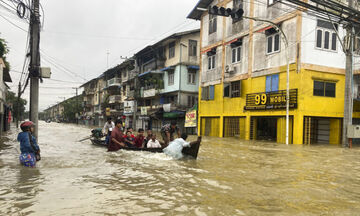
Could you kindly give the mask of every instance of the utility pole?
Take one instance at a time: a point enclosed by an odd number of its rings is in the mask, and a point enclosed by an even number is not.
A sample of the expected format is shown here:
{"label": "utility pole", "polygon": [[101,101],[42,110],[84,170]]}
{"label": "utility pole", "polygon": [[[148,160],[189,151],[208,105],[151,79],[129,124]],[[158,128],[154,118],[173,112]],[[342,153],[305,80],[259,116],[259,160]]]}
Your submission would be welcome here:
{"label": "utility pole", "polygon": [[17,114],[16,112],[16,128],[20,127],[19,126],[20,112],[19,114],[20,110],[20,105],[21,89],[21,84],[19,81],[18,90],[17,105],[16,110]]}
{"label": "utility pole", "polygon": [[[348,44],[349,44],[346,51],[346,61],[345,82],[345,88],[344,105],[344,109],[343,130],[342,143],[343,147],[349,147],[349,141],[347,135],[347,129],[349,125],[352,125],[353,103],[353,88],[352,90],[353,84],[352,86],[353,78],[353,56],[354,34],[354,30],[353,25],[348,25],[346,29],[347,33],[346,32],[346,37],[348,40]],[[348,3],[349,7],[352,8],[354,7],[354,0],[349,0]]]}
{"label": "utility pole", "polygon": [[30,45],[31,49],[30,74],[30,120],[36,125],[35,130],[35,134],[36,140],[38,137],[38,116],[39,94],[40,60],[40,51],[39,53],[40,45],[40,17],[39,10],[40,0],[32,0],[31,12],[30,23]]}
{"label": "utility pole", "polygon": [[[79,107],[79,103],[78,99],[79,101],[78,94],[78,88],[76,87],[72,88],[76,90],[76,113],[78,113]],[[78,125],[78,116],[76,116],[76,122]]]}

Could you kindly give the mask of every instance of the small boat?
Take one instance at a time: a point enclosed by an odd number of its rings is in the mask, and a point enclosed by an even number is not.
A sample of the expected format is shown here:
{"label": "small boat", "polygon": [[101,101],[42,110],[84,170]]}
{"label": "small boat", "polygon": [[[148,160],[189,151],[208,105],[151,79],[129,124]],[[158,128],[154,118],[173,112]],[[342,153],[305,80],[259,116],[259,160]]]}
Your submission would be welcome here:
{"label": "small boat", "polygon": [[[182,153],[185,155],[190,156],[195,159],[197,158],[200,145],[201,142],[193,142],[191,146],[192,147],[187,147],[183,148]],[[157,153],[163,153],[163,148],[137,148],[125,147],[120,148],[124,150],[135,151],[143,151]],[[103,139],[92,138],[91,141],[93,145],[107,148],[107,145]]]}

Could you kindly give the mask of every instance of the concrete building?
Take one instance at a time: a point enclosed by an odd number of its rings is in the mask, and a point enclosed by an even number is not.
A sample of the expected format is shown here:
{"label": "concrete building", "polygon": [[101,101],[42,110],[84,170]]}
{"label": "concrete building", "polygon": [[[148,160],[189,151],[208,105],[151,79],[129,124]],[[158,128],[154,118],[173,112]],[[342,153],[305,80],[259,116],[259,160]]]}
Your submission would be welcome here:
{"label": "concrete building", "polygon": [[198,44],[199,44],[200,30],[195,30],[176,33],[152,45],[147,47],[135,54],[136,64],[135,71],[139,72],[135,84],[137,92],[135,95],[136,101],[137,121],[136,128],[151,128],[156,131],[160,130],[162,125],[172,120],[177,120],[179,126],[183,128],[184,124],[186,110],[197,104],[197,97],[199,74],[199,58],[200,50]]}
{"label": "concrete building", "polygon": [[[199,130],[202,135],[225,137],[237,136],[247,140],[271,140],[281,143],[285,143],[286,68],[287,64],[286,48],[283,38],[279,32],[267,23],[244,19],[234,20],[228,17],[214,16],[198,9],[216,5],[228,8],[244,8],[245,16],[262,18],[273,22],[285,32],[289,43],[290,77],[290,143],[299,144],[308,144],[323,143],[340,144],[341,138],[344,107],[345,65],[345,57],[335,31],[343,39],[344,31],[338,24],[334,26],[326,20],[314,17],[281,3],[280,1],[260,0],[255,1],[225,0],[200,0],[187,18],[201,21],[200,43],[201,51],[201,57],[200,61],[201,69],[199,95],[201,99],[199,103]],[[354,118],[360,118],[360,113],[355,108]]]}
{"label": "concrete building", "polygon": [[10,121],[12,117],[11,114],[11,105],[7,103],[6,99],[6,95],[9,87],[7,86],[6,82],[12,82],[11,77],[8,70],[6,70],[6,66],[2,58],[0,58],[0,135],[3,134],[1,133],[10,129]]}

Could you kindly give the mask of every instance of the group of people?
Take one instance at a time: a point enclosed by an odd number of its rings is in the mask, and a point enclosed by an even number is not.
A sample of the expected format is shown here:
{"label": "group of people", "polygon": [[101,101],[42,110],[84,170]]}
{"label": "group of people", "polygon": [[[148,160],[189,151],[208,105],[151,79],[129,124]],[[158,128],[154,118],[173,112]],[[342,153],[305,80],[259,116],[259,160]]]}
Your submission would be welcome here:
{"label": "group of people", "polygon": [[[173,121],[169,124],[165,124],[161,129],[161,135],[164,141],[162,142],[158,140],[155,133],[152,133],[152,130],[147,130],[146,138],[144,135],[145,132],[144,129],[139,129],[136,137],[133,133],[133,128],[128,127],[124,133],[123,128],[123,122],[119,119],[114,122],[113,123],[111,118],[108,118],[104,126],[103,131],[104,134],[107,134],[106,140],[108,147],[108,151],[117,151],[122,148],[163,148],[163,152],[175,158],[181,158],[182,156],[181,152],[184,147],[190,147],[191,143],[186,142],[187,136],[185,133],[181,134],[176,122],[177,121]],[[175,134],[179,137],[175,140]]]}

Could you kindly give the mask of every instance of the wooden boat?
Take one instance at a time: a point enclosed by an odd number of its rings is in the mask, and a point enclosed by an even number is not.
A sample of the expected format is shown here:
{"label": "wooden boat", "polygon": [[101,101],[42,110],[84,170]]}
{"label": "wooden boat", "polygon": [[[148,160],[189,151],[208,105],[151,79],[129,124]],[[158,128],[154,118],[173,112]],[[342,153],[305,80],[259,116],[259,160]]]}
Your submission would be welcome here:
{"label": "wooden boat", "polygon": [[[183,148],[182,153],[187,156],[190,156],[195,159],[197,158],[199,149],[200,147],[201,141],[194,141],[196,142],[192,142],[191,147],[187,147]],[[135,151],[143,151],[157,153],[163,153],[163,148],[137,148],[125,147],[120,148],[124,150]],[[107,143],[106,145],[105,140],[101,139],[92,138],[91,141],[93,145],[107,148]]]}

